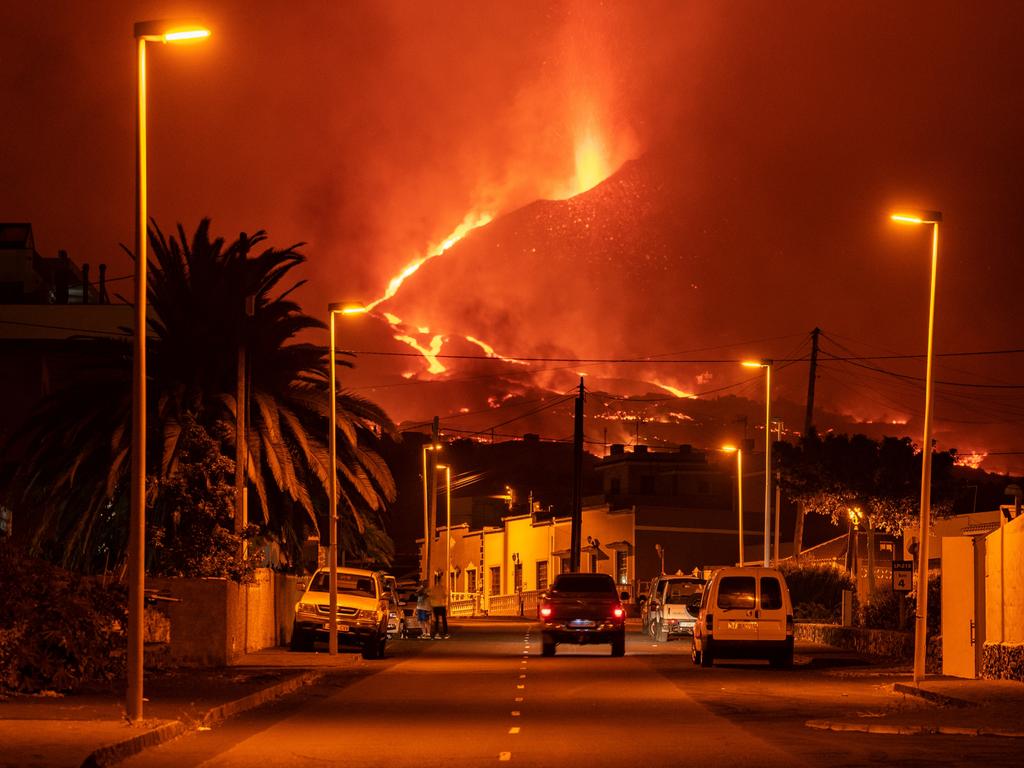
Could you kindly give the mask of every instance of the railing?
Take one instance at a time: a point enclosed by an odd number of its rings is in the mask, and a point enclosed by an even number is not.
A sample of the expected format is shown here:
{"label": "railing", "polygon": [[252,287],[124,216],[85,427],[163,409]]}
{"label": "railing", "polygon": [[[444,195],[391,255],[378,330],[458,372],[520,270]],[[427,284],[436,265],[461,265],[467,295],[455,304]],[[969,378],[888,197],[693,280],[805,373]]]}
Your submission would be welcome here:
{"label": "railing", "polygon": [[489,597],[488,603],[488,614],[494,616],[516,616],[521,615],[531,617],[535,616],[539,593],[538,591],[522,591],[524,592]]}

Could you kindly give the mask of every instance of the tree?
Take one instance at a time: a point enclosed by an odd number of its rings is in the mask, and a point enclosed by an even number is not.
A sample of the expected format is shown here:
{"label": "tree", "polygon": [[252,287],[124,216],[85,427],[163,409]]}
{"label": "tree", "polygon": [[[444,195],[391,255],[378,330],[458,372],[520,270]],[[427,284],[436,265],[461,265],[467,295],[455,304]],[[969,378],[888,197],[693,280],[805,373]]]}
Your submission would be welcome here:
{"label": "tree", "polygon": [[[308,532],[318,534],[327,504],[329,407],[327,348],[297,338],[326,326],[303,312],[288,296],[306,281],[279,287],[305,259],[296,246],[253,252],[266,238],[265,232],[240,236],[230,244],[209,234],[209,219],[203,219],[190,239],[179,224],[176,237],[167,238],[152,224],[148,292],[150,302],[147,499],[152,523],[167,529],[172,514],[159,497],[181,470],[183,426],[191,419],[217,440],[226,458],[235,456],[236,360],[239,344],[245,344],[250,365],[251,419],[247,430],[249,455],[246,477],[255,492],[258,521],[294,551]],[[20,436],[31,449],[16,474],[13,497],[19,508],[36,510],[35,547],[65,562],[89,569],[120,561],[126,544],[128,471],[130,455],[131,351],[127,339],[86,339],[92,362],[41,403]],[[389,550],[380,515],[396,492],[391,474],[375,449],[377,437],[396,428],[379,406],[344,391],[338,397],[338,512],[349,519],[360,537],[345,537],[353,556],[387,560]],[[254,299],[254,314],[249,318],[244,311],[247,297]],[[341,357],[338,365],[351,368],[351,361]]]}

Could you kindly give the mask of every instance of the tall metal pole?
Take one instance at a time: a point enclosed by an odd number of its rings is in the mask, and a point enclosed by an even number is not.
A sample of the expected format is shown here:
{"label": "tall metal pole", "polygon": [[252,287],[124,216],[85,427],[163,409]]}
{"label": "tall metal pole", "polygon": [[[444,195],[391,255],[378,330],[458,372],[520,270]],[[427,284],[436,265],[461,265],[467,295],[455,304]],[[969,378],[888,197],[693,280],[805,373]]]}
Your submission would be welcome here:
{"label": "tall metal pole", "polygon": [[813,417],[815,390],[817,361],[819,348],[819,342],[820,328],[816,327],[811,331],[812,343],[811,357],[810,361],[806,408],[803,435],[807,436],[810,432],[813,426]]}
{"label": "tall metal pole", "polygon": [[744,561],[744,539],[743,516],[743,476],[742,453],[742,448],[737,449],[737,475],[738,497],[738,528],[739,556],[738,565],[742,566]]}
{"label": "tall metal pole", "polygon": [[579,393],[575,401],[573,465],[573,484],[571,518],[570,571],[579,573],[581,562],[582,495],[583,432],[584,398],[584,382],[581,376],[579,387]]}
{"label": "tall metal pole", "polygon": [[913,678],[918,685],[925,677],[927,642],[927,611],[931,481],[932,445],[934,325],[935,316],[939,225],[942,216],[932,216],[932,242],[926,370],[926,384],[924,426],[922,444],[922,465],[918,561],[917,602],[915,629],[915,648]]}
{"label": "tall metal pole", "polygon": [[338,651],[337,594],[337,560],[338,538],[337,489],[336,441],[337,421],[336,352],[335,311],[329,307],[329,397],[330,401],[329,460],[329,524],[330,528],[329,549],[329,604],[330,614],[328,648],[329,654],[336,655]]}
{"label": "tall metal pole", "polygon": [[128,554],[129,576],[127,674],[126,710],[129,721],[134,722],[143,718],[144,600],[146,443],[146,347],[147,287],[147,223],[146,40],[137,35],[136,205],[135,296],[133,356],[132,447]]}
{"label": "tall metal pole", "polygon": [[445,586],[445,607],[449,606],[450,598],[451,551],[451,469],[447,464],[445,467],[446,485],[446,563]]}
{"label": "tall metal pole", "polygon": [[432,446],[424,445],[422,451],[423,502],[424,546],[422,561],[423,570],[422,577],[423,582],[429,582],[429,554],[431,542],[429,519],[429,490],[428,473],[427,452],[432,449]]}
{"label": "tall metal pole", "polygon": [[765,449],[765,485],[764,508],[764,567],[770,567],[770,547],[771,495],[771,458],[772,448],[771,425],[771,372],[772,362],[767,360],[764,365],[765,371],[766,393],[766,406],[765,429],[766,444]]}

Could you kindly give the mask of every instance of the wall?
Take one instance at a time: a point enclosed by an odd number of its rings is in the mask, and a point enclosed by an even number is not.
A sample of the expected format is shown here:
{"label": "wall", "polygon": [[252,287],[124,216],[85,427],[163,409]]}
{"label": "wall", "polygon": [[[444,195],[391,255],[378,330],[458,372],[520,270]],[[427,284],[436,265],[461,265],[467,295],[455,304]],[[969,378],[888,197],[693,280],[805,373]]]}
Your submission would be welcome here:
{"label": "wall", "polygon": [[156,589],[174,600],[159,602],[158,606],[170,622],[169,656],[172,662],[183,665],[218,666],[230,664],[244,654],[285,643],[289,640],[293,607],[299,596],[298,577],[280,574],[269,569],[257,569],[252,583],[241,585],[225,578],[147,578],[147,589]]}
{"label": "wall", "polygon": [[985,568],[986,624],[986,642],[983,648],[982,673],[984,677],[1024,680],[1024,559],[1024,515],[1009,522],[986,537]]}

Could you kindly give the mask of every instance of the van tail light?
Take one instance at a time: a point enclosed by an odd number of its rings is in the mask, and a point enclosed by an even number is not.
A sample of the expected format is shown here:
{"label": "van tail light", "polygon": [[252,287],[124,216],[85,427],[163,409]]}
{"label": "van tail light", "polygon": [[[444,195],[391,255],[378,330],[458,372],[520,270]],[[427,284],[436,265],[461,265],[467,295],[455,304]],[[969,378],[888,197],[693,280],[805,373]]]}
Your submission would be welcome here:
{"label": "van tail light", "polygon": [[541,618],[549,618],[552,614],[552,608],[549,606],[542,606],[539,610],[539,614]]}
{"label": "van tail light", "polygon": [[707,634],[710,635],[713,631],[713,615],[707,613],[705,621],[705,626]]}
{"label": "van tail light", "polygon": [[625,612],[622,606],[616,606],[613,610],[613,614],[615,618],[622,618]]}
{"label": "van tail light", "polygon": [[786,634],[790,636],[794,634],[794,620],[793,615],[786,615]]}

